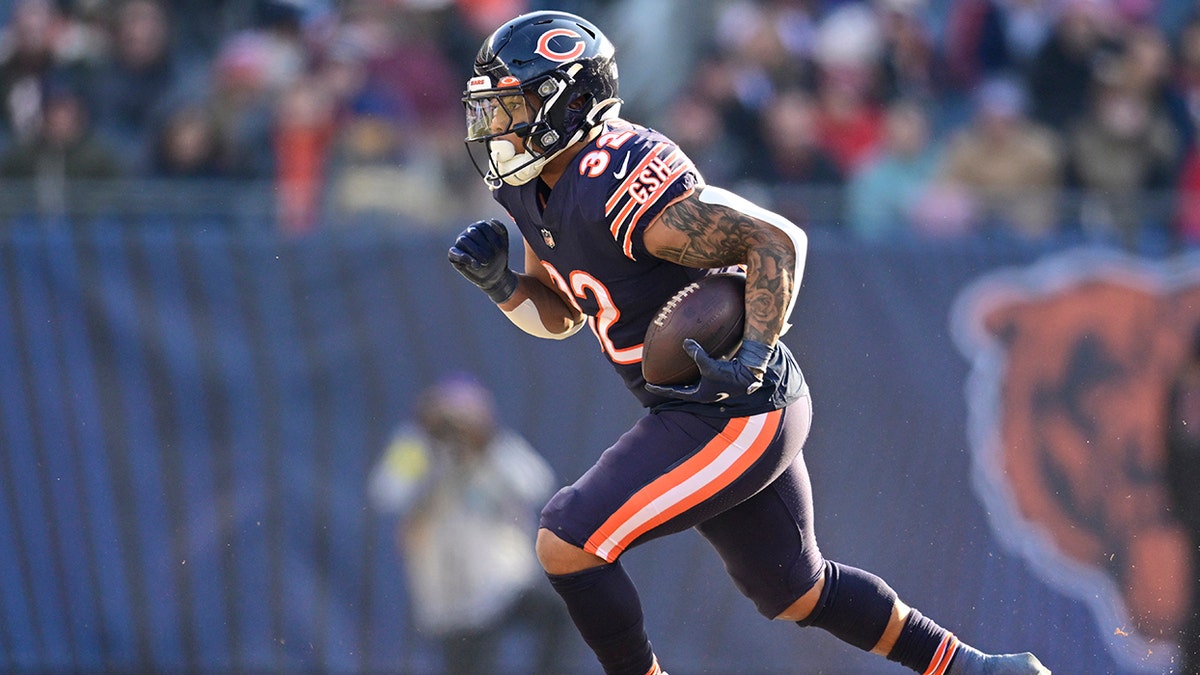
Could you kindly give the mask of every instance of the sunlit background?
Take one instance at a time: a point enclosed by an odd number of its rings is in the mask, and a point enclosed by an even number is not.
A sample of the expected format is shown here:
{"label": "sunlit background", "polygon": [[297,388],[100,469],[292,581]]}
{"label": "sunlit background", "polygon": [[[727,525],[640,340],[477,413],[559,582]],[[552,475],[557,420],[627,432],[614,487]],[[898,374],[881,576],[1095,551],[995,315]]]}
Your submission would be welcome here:
{"label": "sunlit background", "polygon": [[[524,336],[445,263],[445,251],[463,225],[502,214],[467,158],[460,97],[478,46],[495,27],[523,11],[554,8],[586,15],[616,43],[624,117],[668,133],[714,183],[780,212],[809,231],[812,250],[788,342],[814,390],[815,426],[807,448],[823,554],[883,575],[909,603],[985,651],[1033,651],[1057,674],[1176,673],[1179,636],[1191,614],[1194,544],[1168,494],[1164,443],[1167,389],[1200,321],[1200,5],[1182,0],[607,0],[550,3],[515,0],[0,0],[0,673],[440,673],[439,653],[412,624],[392,519],[370,507],[366,480],[394,428],[410,417],[419,391],[449,371],[471,371],[496,392],[499,413],[549,460],[561,484],[571,482],[641,413],[587,333],[556,343]],[[688,532],[629,552],[625,562],[643,595],[654,648],[671,675],[900,673],[900,666],[853,650],[821,631],[765,621],[733,587],[702,538]],[[570,674],[599,672],[581,642]],[[517,675],[525,637],[513,635],[504,652]]]}

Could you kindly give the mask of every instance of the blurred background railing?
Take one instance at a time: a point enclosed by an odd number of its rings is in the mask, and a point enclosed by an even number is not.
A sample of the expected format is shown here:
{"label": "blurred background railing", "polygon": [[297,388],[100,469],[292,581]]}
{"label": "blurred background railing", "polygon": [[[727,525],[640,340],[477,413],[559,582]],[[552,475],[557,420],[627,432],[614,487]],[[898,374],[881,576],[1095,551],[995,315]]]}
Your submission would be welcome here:
{"label": "blurred background railing", "polygon": [[[988,242],[1023,243],[1049,251],[1077,245],[1110,246],[1133,253],[1154,256],[1191,251],[1197,244],[1182,237],[1171,225],[1182,204],[1178,191],[1148,190],[1125,196],[1070,189],[1051,192],[1029,191],[995,196],[995,204],[1033,202],[1043,205],[1054,226],[1045,233],[1030,237],[1010,228],[1000,213],[974,220],[968,229],[942,229],[947,223],[913,223],[915,229],[865,235],[851,228],[853,198],[846,187],[827,185],[770,185],[745,180],[734,185],[741,194],[779,212],[806,229],[810,236],[878,244],[976,245]],[[6,180],[0,194],[0,228],[32,223],[69,229],[94,221],[111,224],[218,228],[226,231],[291,235],[280,228],[279,214],[285,198],[275,182],[220,179],[123,179],[119,180],[74,180],[48,185],[30,180]],[[440,234],[448,244],[465,223],[489,215],[503,216],[493,204],[452,198],[420,216],[386,207],[338,211],[332,190],[326,198],[332,203],[317,217],[320,229],[379,228],[404,233]],[[388,200],[422,210],[418,203],[429,198],[418,190],[386,185]],[[1118,221],[1136,223],[1136,227],[1119,227]]]}
{"label": "blurred background railing", "polygon": [[132,181],[73,181],[55,186],[47,186],[30,180],[6,181],[0,193],[0,217],[7,226],[32,221],[42,222],[51,227],[66,227],[93,220],[101,220],[117,224],[158,223],[164,226],[188,227],[201,225],[248,231],[273,231],[277,210],[274,186],[268,181],[200,180],[148,180]]}

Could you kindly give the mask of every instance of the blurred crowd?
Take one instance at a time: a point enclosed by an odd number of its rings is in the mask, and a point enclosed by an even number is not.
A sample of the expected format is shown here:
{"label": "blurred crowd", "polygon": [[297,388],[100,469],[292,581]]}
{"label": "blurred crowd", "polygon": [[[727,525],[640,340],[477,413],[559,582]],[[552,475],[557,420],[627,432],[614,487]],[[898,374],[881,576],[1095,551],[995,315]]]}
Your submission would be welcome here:
{"label": "blurred crowd", "polygon": [[[674,117],[665,123],[696,158],[704,160],[712,181],[769,189],[776,206],[795,219],[838,220],[837,225],[865,239],[952,238],[979,233],[1030,241],[1071,235],[1137,248],[1200,243],[1200,157],[1195,150],[1196,124],[1200,114],[1200,19],[1190,6],[1146,0],[959,0],[936,6],[921,0],[825,3],[733,1],[716,9],[712,49],[701,53],[685,95],[675,99]],[[826,194],[785,189],[795,184],[836,186]]]}
{"label": "blurred crowd", "polygon": [[331,209],[389,212],[396,216],[436,217],[438,202],[448,200],[449,185],[462,181],[460,89],[470,62],[462,46],[477,41],[478,29],[460,23],[494,18],[473,15],[468,4],[352,0],[342,3],[296,0],[16,0],[10,4],[0,40],[0,148],[0,175],[8,179],[30,179],[35,188],[71,180],[154,179],[205,181],[259,181],[271,184],[277,197],[280,226],[296,233],[314,228]]}
{"label": "blurred crowd", "polygon": [[464,149],[460,94],[477,47],[492,29],[524,10],[558,8],[586,15],[606,30],[618,47],[625,117],[662,129],[682,145],[712,183],[731,186],[811,228],[836,230],[871,240],[954,238],[980,234],[1035,240],[1070,235],[1128,245],[1200,245],[1200,8],[1187,0],[581,0],[555,3],[523,0],[11,0],[0,3],[0,176],[44,188],[80,180],[260,181],[272,185],[280,228],[297,233],[371,214],[398,222],[438,222],[490,203]]}

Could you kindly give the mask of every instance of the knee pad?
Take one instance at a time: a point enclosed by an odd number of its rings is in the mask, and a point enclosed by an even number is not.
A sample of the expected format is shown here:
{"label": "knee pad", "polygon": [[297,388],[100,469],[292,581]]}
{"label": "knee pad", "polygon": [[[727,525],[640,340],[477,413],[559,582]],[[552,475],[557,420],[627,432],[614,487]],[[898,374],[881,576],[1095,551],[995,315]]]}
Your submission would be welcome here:
{"label": "knee pad", "polygon": [[802,626],[813,626],[823,629],[845,642],[865,651],[873,649],[883,634],[891,618],[897,595],[882,579],[866,571],[829,561],[825,562],[825,584],[815,607],[809,617],[797,623]]}

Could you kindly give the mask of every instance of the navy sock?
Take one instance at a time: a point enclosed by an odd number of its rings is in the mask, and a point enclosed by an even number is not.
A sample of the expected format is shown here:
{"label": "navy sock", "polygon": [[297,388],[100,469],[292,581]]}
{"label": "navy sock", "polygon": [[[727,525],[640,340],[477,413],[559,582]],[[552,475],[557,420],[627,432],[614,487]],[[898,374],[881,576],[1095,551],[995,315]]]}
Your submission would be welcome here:
{"label": "navy sock", "polygon": [[808,618],[797,623],[802,626],[812,626],[824,629],[845,642],[865,651],[870,651],[883,635],[890,621],[897,595],[881,578],[863,570],[831,561],[825,561],[825,583],[816,607]]}
{"label": "navy sock", "polygon": [[923,615],[915,609],[911,609],[903,629],[887,658],[917,672],[945,673],[948,665],[958,645],[957,639],[951,633]]}
{"label": "navy sock", "polygon": [[644,629],[642,609],[636,587],[618,562],[566,575],[547,575],[553,587],[565,602],[574,623],[583,639],[593,651],[607,675],[646,675],[654,666],[654,657],[650,643]]}

